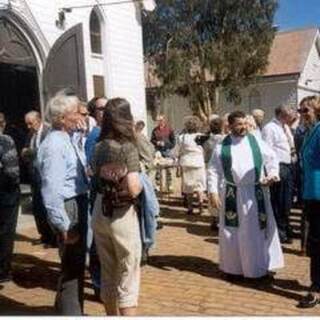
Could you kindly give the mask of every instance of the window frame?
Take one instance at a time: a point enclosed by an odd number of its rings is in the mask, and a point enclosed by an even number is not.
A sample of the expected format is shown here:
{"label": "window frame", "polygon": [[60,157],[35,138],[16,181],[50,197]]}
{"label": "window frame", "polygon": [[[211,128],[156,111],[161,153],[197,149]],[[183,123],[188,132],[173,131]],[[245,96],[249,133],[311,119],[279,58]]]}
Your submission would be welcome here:
{"label": "window frame", "polygon": [[[102,34],[103,36],[102,27],[102,22],[97,11],[94,9],[91,10],[89,21],[89,26],[90,44],[91,52],[93,56],[99,57],[103,55],[103,47]],[[93,23],[98,23],[94,26],[99,28],[99,30],[93,30]],[[93,21],[94,17],[97,20]],[[95,49],[99,48],[98,49],[98,50]]]}

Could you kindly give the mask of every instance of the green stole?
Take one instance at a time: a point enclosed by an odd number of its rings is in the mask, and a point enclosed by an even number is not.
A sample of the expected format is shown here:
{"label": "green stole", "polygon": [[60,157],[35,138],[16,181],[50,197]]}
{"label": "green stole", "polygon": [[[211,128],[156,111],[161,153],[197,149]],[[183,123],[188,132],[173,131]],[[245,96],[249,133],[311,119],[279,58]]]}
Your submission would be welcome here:
{"label": "green stole", "polygon": [[[221,156],[222,162],[226,185],[225,196],[225,226],[230,227],[239,227],[239,219],[237,209],[237,186],[235,185],[231,169],[232,169],[232,161],[231,150],[232,140],[229,134],[222,142]],[[254,162],[255,178],[255,193],[258,210],[258,214],[260,229],[265,229],[267,225],[267,213],[266,213],[264,196],[261,184],[260,183],[261,172],[263,167],[262,155],[258,144],[256,138],[252,134],[248,134],[247,137],[248,138]]]}

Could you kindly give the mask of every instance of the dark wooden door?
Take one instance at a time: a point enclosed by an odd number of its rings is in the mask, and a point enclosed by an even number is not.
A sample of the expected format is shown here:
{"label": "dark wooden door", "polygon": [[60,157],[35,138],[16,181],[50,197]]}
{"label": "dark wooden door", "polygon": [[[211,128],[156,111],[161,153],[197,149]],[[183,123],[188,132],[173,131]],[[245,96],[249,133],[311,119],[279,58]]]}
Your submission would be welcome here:
{"label": "dark wooden door", "polygon": [[87,100],[86,83],[84,59],[83,33],[82,28],[82,24],[78,24],[62,34],[54,44],[49,53],[43,75],[43,82],[44,98],[46,103],[54,94],[63,89],[69,88],[75,91],[75,92],[82,100]]}

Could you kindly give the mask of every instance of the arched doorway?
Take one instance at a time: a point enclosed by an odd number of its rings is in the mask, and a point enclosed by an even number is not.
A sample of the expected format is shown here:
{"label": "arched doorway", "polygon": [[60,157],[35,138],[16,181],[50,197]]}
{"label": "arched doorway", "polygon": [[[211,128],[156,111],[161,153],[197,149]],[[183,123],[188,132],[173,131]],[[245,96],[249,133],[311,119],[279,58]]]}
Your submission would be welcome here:
{"label": "arched doorway", "polygon": [[31,110],[45,111],[45,103],[57,92],[62,89],[69,88],[73,90],[79,97],[85,101],[87,97],[84,56],[82,24],[78,24],[69,29],[60,36],[51,47],[47,48],[45,53],[39,40],[25,22],[14,12],[6,12],[0,9],[0,112],[4,113],[7,121],[7,125],[6,132],[13,137],[16,143],[18,151],[21,155],[22,148],[26,146],[28,139],[27,129],[24,123],[24,115]]}
{"label": "arched doorway", "polygon": [[[20,155],[23,147],[27,144],[28,138],[28,132],[24,122],[24,115],[31,110],[36,110],[40,111],[40,104],[39,83],[37,67],[37,62],[32,49],[22,32],[8,19],[1,17],[0,22],[0,112],[4,113],[6,119],[6,123],[5,133],[9,135],[14,139],[17,149]],[[21,162],[21,177],[23,182],[27,182],[27,172]]]}

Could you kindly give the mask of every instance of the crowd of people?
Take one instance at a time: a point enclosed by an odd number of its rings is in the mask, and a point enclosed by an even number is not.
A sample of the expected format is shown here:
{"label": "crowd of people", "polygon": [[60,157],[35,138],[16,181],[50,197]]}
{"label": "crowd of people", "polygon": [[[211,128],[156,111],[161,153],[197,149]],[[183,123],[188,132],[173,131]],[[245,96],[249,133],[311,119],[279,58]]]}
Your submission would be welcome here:
{"label": "crowd of people", "polygon": [[273,277],[270,271],[284,267],[282,244],[290,244],[294,235],[289,218],[293,204],[303,208],[301,235],[302,250],[310,256],[311,289],[298,305],[302,308],[315,307],[320,301],[320,222],[317,211],[320,207],[320,165],[318,149],[320,142],[320,98],[315,96],[303,98],[296,110],[284,105],[275,108],[273,119],[264,125],[264,110],[256,109],[247,115],[241,111],[234,111],[223,116],[212,114],[207,124],[195,116],[186,116],[183,131],[175,133],[164,116],[159,115],[150,140],[144,133],[144,121],[134,121],[129,102],[122,98],[95,97],[88,103],[81,102],[74,93],[64,89],[50,99],[46,107],[46,123],[37,110],[25,114],[25,123],[30,132],[29,142],[19,153],[9,135],[0,132],[0,282],[11,281],[11,264],[19,202],[19,155],[27,165],[30,173],[34,215],[40,242],[49,247],[58,247],[61,261],[61,270],[55,302],[56,313],[63,315],[83,315],[83,294],[87,253],[90,257],[89,269],[96,294],[100,296],[108,315],[136,315],[138,305],[141,261],[148,258],[148,251],[154,243],[156,229],[161,227],[159,220],[159,205],[156,192],[162,173],[155,159],[168,159],[172,165],[164,168],[169,192],[173,190],[172,167],[178,167],[181,177],[181,191],[188,216],[195,213],[195,196],[199,215],[203,212],[206,200],[212,219],[211,230],[219,230],[219,265],[228,280],[234,281],[240,278],[272,281]]}

